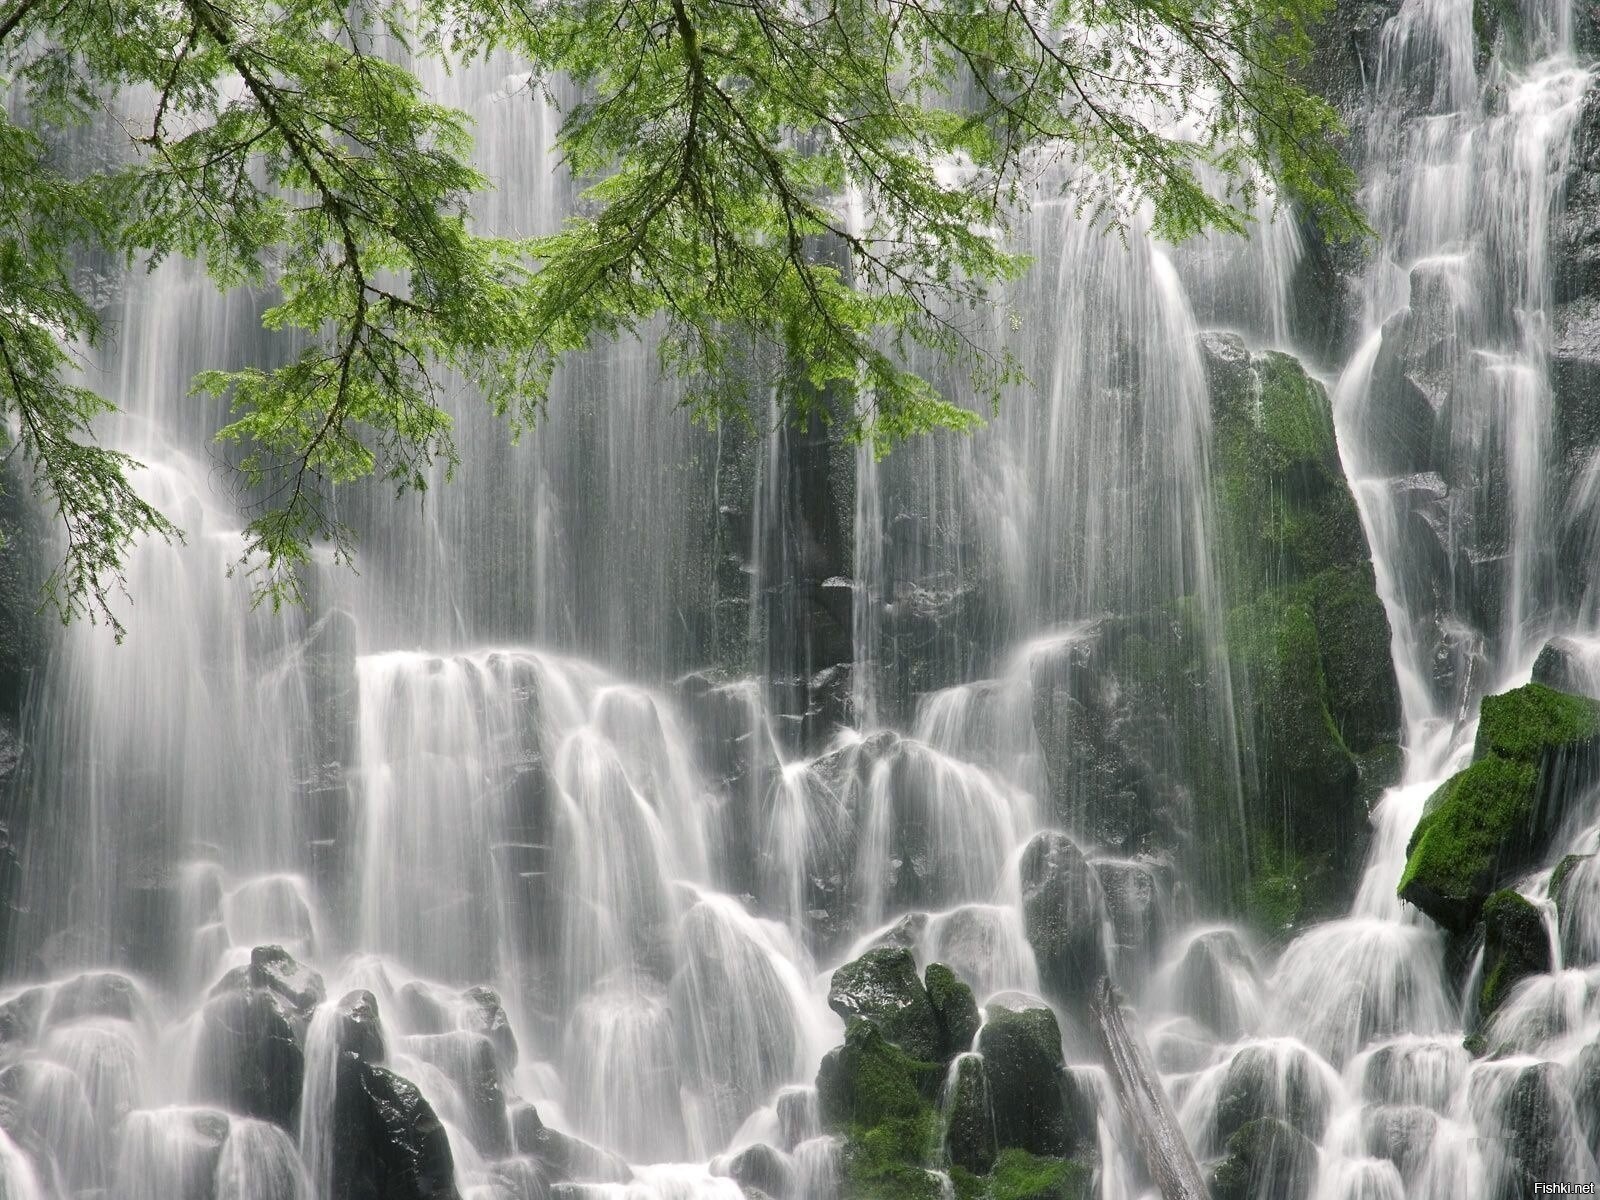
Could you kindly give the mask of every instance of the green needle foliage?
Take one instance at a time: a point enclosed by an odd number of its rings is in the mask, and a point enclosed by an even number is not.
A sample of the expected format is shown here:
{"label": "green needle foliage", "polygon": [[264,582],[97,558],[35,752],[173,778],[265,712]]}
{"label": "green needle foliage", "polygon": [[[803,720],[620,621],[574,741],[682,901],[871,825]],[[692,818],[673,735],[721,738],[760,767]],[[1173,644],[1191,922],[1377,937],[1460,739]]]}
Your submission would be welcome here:
{"label": "green needle foliage", "polygon": [[[59,613],[115,621],[107,601],[138,538],[182,536],[128,484],[129,459],[95,445],[91,426],[110,402],[73,382],[77,363],[106,332],[73,276],[87,252],[149,266],[174,253],[202,261],[220,289],[263,287],[276,299],[262,319],[300,352],[279,368],[203,372],[195,386],[232,404],[221,441],[236,444],[252,507],[244,561],[262,599],[293,602],[315,544],[348,559],[353,541],[328,507],[332,487],[375,475],[408,492],[455,463],[445,381],[469,383],[518,433],[536,421],[562,357],[662,320],[662,367],[684,378],[686,402],[698,419],[755,419],[776,387],[787,419],[837,421],[879,450],[922,430],[971,428],[1019,371],[992,338],[998,290],[1027,266],[1008,246],[1008,224],[1043,180],[1067,192],[1082,216],[1119,232],[1144,219],[1163,238],[1247,228],[1261,187],[1298,205],[1336,237],[1364,231],[1330,107],[1294,82],[1323,0],[475,0],[125,0],[13,0],[0,10],[0,73],[11,96],[0,130],[0,394],[15,444],[67,531],[67,552],[49,587]],[[467,206],[489,184],[474,163],[467,118],[425,96],[410,67],[430,55],[463,62],[494,53],[555,98],[568,95],[558,142],[567,168],[588,187],[581,211],[553,236],[515,241],[474,232]],[[124,160],[87,169],[62,151],[73,128],[109,120],[128,135]],[[911,365],[944,362],[972,381],[967,397],[944,396]]]}

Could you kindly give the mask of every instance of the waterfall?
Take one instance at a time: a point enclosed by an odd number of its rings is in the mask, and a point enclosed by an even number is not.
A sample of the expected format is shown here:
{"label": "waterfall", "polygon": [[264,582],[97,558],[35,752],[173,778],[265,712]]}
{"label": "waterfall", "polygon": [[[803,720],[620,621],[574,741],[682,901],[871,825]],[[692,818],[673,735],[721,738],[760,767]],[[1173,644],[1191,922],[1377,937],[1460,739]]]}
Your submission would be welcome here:
{"label": "waterfall", "polygon": [[[272,362],[285,348],[260,330],[258,296],[217,297],[194,265],[171,261],[116,281],[117,336],[87,369],[124,410],[100,435],[143,462],[137,486],[188,533],[184,544],[142,546],[129,563],[125,644],[82,624],[54,632],[29,701],[17,794],[24,874],[0,984],[0,1195],[28,1200],[348,1200],[405,1175],[407,1197],[836,1200],[851,1178],[853,1131],[831,1124],[814,1080],[845,1032],[827,997],[835,968],[885,947],[952,969],[990,1020],[1006,1008],[1054,1007],[1096,1196],[1137,1200],[1152,1187],[1031,904],[1047,883],[1072,921],[1073,951],[1112,976],[1137,1011],[1185,1135],[1207,1171],[1227,1168],[1248,1125],[1282,1127],[1314,1168],[1252,1183],[1257,1200],[1497,1199],[1520,1185],[1529,1110],[1542,1114],[1549,1180],[1598,1181],[1578,1079],[1600,1034],[1600,795],[1576,799],[1556,854],[1516,883],[1550,926],[1557,957],[1494,1012],[1487,1058],[1465,1050],[1479,963],[1395,894],[1412,832],[1441,782],[1470,761],[1481,699],[1527,680],[1553,646],[1570,689],[1600,695],[1600,451],[1574,427],[1589,422],[1566,205],[1595,88],[1568,4],[1399,0],[1368,33],[1352,148],[1377,242],[1347,262],[1263,194],[1253,236],[1165,246],[1134,227],[1109,238],[1057,191],[1076,167],[1044,180],[1016,228],[1035,269],[998,301],[991,339],[1029,373],[975,435],[932,435],[879,458],[821,425],[786,427],[776,395],[750,428],[693,426],[656,370],[653,329],[563,365],[545,419],[516,445],[469,394],[451,400],[463,471],[417,506],[350,488],[333,499],[360,537],[359,571],[314,563],[303,611],[255,611],[239,561],[251,506],[210,437],[226,414],[186,391],[199,368]],[[488,233],[549,233],[579,202],[554,150],[561,108],[505,56],[421,69],[430,95],[471,114],[489,190],[471,216]],[[964,1197],[943,1123],[918,1182]],[[943,1062],[940,1123],[984,1055],[964,1047]],[[1072,886],[1028,876],[1040,844]]]}

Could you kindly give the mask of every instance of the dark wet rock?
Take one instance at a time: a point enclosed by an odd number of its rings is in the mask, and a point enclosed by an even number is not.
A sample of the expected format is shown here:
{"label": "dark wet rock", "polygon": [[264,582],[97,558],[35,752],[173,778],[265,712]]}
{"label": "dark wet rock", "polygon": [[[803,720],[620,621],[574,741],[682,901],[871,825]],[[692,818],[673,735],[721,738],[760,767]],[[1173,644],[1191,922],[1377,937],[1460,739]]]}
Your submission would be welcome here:
{"label": "dark wet rock", "polygon": [[395,1073],[345,1053],[339,1060],[333,1128],[333,1155],[332,1200],[460,1200],[454,1181],[454,1161],[445,1129],[414,1083]]}
{"label": "dark wet rock", "polygon": [[1465,933],[1472,927],[1489,895],[1542,857],[1568,799],[1600,776],[1600,703],[1533,684],[1483,700],[1474,763],[1445,783],[1430,800],[1408,844],[1408,861],[1399,885],[1399,894],[1452,932]]}
{"label": "dark wet rock", "polygon": [[915,960],[908,950],[886,948],[873,950],[834,971],[828,996],[829,1007],[848,1022],[859,1017],[872,1022],[887,1040],[901,1047],[912,1057],[926,1062],[940,1059],[944,1042],[938,1015],[917,972]]}
{"label": "dark wet rock", "polygon": [[981,1022],[978,1008],[971,989],[945,964],[931,962],[924,972],[925,988],[936,1017],[940,1034],[940,1060],[946,1061],[970,1049]]}
{"label": "dark wet rock", "polygon": [[1216,1104],[1216,1136],[1219,1142],[1228,1142],[1242,1127],[1266,1117],[1282,1121],[1314,1140],[1320,1137],[1327,1123],[1331,1096],[1327,1085],[1317,1070],[1317,1061],[1310,1051],[1300,1047],[1272,1048],[1248,1045],[1236,1052],[1228,1069]]}
{"label": "dark wet rock", "polygon": [[1490,896],[1483,906],[1482,919],[1484,930],[1483,979],[1479,990],[1478,1005],[1480,1023],[1486,1023],[1519,982],[1533,975],[1548,972],[1552,966],[1552,954],[1542,915],[1534,905],[1512,889],[1503,889]]}
{"label": "dark wet rock", "polygon": [[984,1059],[976,1054],[961,1058],[954,1068],[955,1075],[949,1086],[945,1116],[946,1121],[945,1144],[950,1163],[978,1175],[986,1174],[993,1165],[998,1149],[987,1070]]}
{"label": "dark wet rock", "polygon": [[304,1076],[303,1027],[285,1008],[281,1000],[267,990],[246,988],[213,997],[204,1007],[197,1056],[195,1091],[201,1098],[221,1103],[236,1111],[294,1130]]}
{"label": "dark wet rock", "polygon": [[1164,889],[1159,866],[1148,862],[1097,860],[1093,865],[1100,883],[1105,905],[1112,924],[1119,974],[1139,974],[1154,960],[1166,931],[1166,922]]}
{"label": "dark wet rock", "polygon": [[1532,681],[1562,692],[1593,697],[1596,684],[1595,673],[1585,665],[1586,658],[1581,647],[1570,638],[1557,637],[1549,640],[1541,650],[1533,668]]}
{"label": "dark wet rock", "polygon": [[625,1183],[633,1178],[632,1169],[618,1156],[575,1137],[545,1126],[533,1104],[520,1104],[511,1112],[511,1124],[516,1153],[532,1156],[538,1160],[552,1183]]}
{"label": "dark wet rock", "polygon": [[732,1156],[725,1165],[726,1174],[740,1185],[747,1193],[754,1189],[776,1200],[788,1200],[795,1192],[795,1177],[793,1168],[783,1155],[769,1146],[759,1143],[745,1148]]}
{"label": "dark wet rock", "polygon": [[1428,1157],[1435,1135],[1439,1118],[1432,1110],[1419,1105],[1375,1106],[1364,1109],[1361,1118],[1365,1149],[1369,1155],[1392,1162],[1408,1186],[1414,1181]]}
{"label": "dark wet rock", "polygon": [[285,1001],[298,1017],[308,1020],[315,1007],[325,998],[326,992],[322,978],[316,971],[301,964],[280,946],[262,946],[253,948],[248,969],[251,986],[268,989]]}
{"label": "dark wet rock", "polygon": [[41,1028],[47,996],[46,990],[41,987],[32,987],[25,990],[0,1005],[0,1054],[27,1045],[34,1041]]}
{"label": "dark wet rock", "polygon": [[487,1036],[465,1031],[453,1031],[445,1034],[419,1035],[406,1039],[405,1046],[408,1051],[440,1070],[454,1085],[466,1110],[469,1136],[480,1151],[491,1157],[503,1156],[510,1148],[511,1136],[507,1120],[505,1097],[499,1063],[494,1046]]}
{"label": "dark wet rock", "polygon": [[1254,961],[1236,933],[1231,930],[1215,930],[1196,936],[1177,968],[1174,983],[1178,1005],[1222,1039],[1234,1040],[1246,1033],[1245,1016],[1240,1010],[1233,979],[1240,974],[1254,979],[1257,973]]}
{"label": "dark wet rock", "polygon": [[366,1062],[380,1063],[386,1058],[386,1045],[376,997],[368,990],[357,990],[347,993],[338,1003],[339,1023],[338,1046],[341,1053],[349,1053]]}
{"label": "dark wet rock", "polygon": [[1260,1118],[1238,1129],[1228,1140],[1226,1157],[1213,1170],[1211,1178],[1211,1200],[1256,1200],[1267,1196],[1275,1200],[1306,1200],[1314,1187],[1318,1166],[1316,1145],[1298,1130],[1279,1120]]}
{"label": "dark wet rock", "polygon": [[251,963],[228,972],[212,990],[203,1011],[196,1070],[196,1088],[200,1097],[222,1103],[239,1112],[295,1130],[304,1072],[304,1040],[312,1013],[325,994],[320,975],[300,964],[279,947],[259,947],[252,951]]}
{"label": "dark wet rock", "polygon": [[1367,1060],[1361,1082],[1361,1093],[1367,1100],[1389,1105],[1423,1104],[1442,1112],[1451,1102],[1458,1073],[1451,1067],[1464,1057],[1458,1047],[1445,1041],[1414,1044],[1390,1044],[1373,1051]]}
{"label": "dark wet rock", "polygon": [[976,1045],[983,1057],[989,1085],[997,1145],[1002,1149],[1016,1148],[1042,1155],[1070,1156],[1080,1148],[1076,1143],[1079,1124],[1073,1113],[1082,1105],[1075,1083],[1065,1070],[1059,1026],[1051,1010],[1041,1007],[1015,1010],[991,1006]]}
{"label": "dark wet rock", "polygon": [[126,976],[109,972],[83,974],[61,985],[56,991],[44,1023],[52,1027],[87,1018],[105,1017],[130,1021],[141,1020],[147,1013],[138,986]]}
{"label": "dark wet rock", "polygon": [[463,998],[469,1002],[466,1027],[472,1031],[486,1036],[494,1047],[502,1072],[509,1076],[515,1069],[518,1059],[518,1045],[498,992],[491,987],[477,986],[466,990]]}
{"label": "dark wet rock", "polygon": [[1062,832],[1046,831],[1035,836],[1026,847],[1020,861],[1023,921],[1026,935],[1036,957],[1043,986],[1051,997],[1066,1000],[1083,997],[1106,969],[1103,935],[1104,907],[1099,881],[1076,844]]}
{"label": "dark wet rock", "polygon": [[1505,1173],[1501,1184],[1505,1195],[1532,1198],[1537,1182],[1581,1178],[1587,1153],[1583,1146],[1583,1129],[1561,1067],[1554,1063],[1542,1062],[1519,1069],[1509,1088],[1496,1087],[1500,1081],[1486,1075],[1473,1080],[1474,1087],[1489,1085],[1497,1092],[1488,1103],[1477,1102],[1487,1110],[1487,1122],[1480,1126],[1488,1134],[1500,1138],[1506,1153]]}
{"label": "dark wet rock", "polygon": [[820,1131],[816,1093],[814,1087],[791,1087],[779,1092],[775,1106],[779,1134],[780,1148],[791,1153],[799,1144],[816,1136]]}

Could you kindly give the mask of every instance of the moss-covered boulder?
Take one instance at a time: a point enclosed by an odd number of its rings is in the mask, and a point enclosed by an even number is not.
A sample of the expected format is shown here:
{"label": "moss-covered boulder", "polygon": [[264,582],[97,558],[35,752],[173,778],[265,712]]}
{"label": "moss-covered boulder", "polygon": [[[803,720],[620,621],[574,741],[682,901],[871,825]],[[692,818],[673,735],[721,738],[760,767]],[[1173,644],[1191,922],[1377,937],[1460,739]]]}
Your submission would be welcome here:
{"label": "moss-covered boulder", "polygon": [[911,1057],[927,1061],[941,1059],[944,1042],[939,1017],[920,978],[911,951],[900,948],[873,949],[834,971],[828,996],[829,1007],[847,1021],[863,1018],[876,1026],[885,1039],[903,1048]]}
{"label": "moss-covered boulder", "polygon": [[1474,762],[1444,784],[1431,799],[1408,844],[1408,859],[1398,887],[1400,896],[1455,933],[1465,933],[1472,927],[1489,895],[1543,855],[1565,799],[1600,773],[1600,702],[1560,693],[1537,683],[1483,701]]}
{"label": "moss-covered boulder", "polygon": [[1210,1180],[1212,1200],[1307,1200],[1314,1186],[1318,1168],[1318,1154],[1315,1144],[1301,1132],[1282,1121],[1263,1117],[1240,1128],[1228,1141],[1226,1155],[1214,1169]]}
{"label": "moss-covered boulder", "polygon": [[943,963],[930,963],[924,973],[925,990],[936,1017],[940,1038],[940,1059],[947,1060],[970,1049],[982,1021],[971,988]]}
{"label": "moss-covered boulder", "polygon": [[1059,1027],[1053,1012],[1044,1006],[1018,1009],[991,1007],[978,1037],[978,1052],[983,1055],[989,1084],[997,1144],[1001,1149],[1014,1148],[1045,1156],[1069,1156],[1086,1148],[1083,1143],[1092,1135],[1092,1118],[1086,1118],[1083,1098],[1079,1096],[1077,1085],[1065,1068]]}
{"label": "moss-covered boulder", "polygon": [[844,1138],[841,1160],[841,1200],[934,1200],[942,1194],[938,1180],[927,1168],[938,1157],[940,1126],[934,1104],[945,1072],[940,1064],[919,1060],[887,1040],[874,1022],[859,1017],[848,1021],[845,1043],[824,1057],[816,1081],[819,1115],[823,1128]]}
{"label": "moss-covered boulder", "polygon": [[1518,983],[1529,976],[1548,972],[1552,966],[1552,954],[1542,915],[1536,906],[1512,889],[1502,889],[1489,897],[1483,908],[1484,943],[1483,974],[1478,1000],[1480,1022],[1486,1022]]}
{"label": "moss-covered boulder", "polygon": [[986,1174],[994,1163],[998,1150],[987,1069],[981,1055],[965,1055],[955,1064],[954,1074],[945,1097],[945,1147],[951,1165],[977,1175]]}

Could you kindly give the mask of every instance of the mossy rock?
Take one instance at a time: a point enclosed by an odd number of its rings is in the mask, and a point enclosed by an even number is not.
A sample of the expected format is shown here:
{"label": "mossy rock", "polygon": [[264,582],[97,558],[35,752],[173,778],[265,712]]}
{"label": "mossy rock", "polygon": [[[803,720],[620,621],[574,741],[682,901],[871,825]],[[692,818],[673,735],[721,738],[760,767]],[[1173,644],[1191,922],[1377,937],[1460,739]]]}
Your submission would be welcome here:
{"label": "mossy rock", "polygon": [[1397,892],[1451,932],[1466,933],[1471,927],[1501,874],[1528,858],[1527,828],[1531,820],[1538,776],[1534,765],[1491,756],[1475,763],[1446,782],[1431,799],[1408,844],[1408,859]]}
{"label": "mossy rock", "polygon": [[1534,683],[1482,700],[1475,752],[1477,759],[1491,754],[1515,762],[1537,764],[1550,755],[1591,753],[1600,739],[1600,701],[1556,691],[1541,684]]}
{"label": "mossy rock", "polygon": [[856,1017],[848,1022],[845,1043],[824,1057],[816,1082],[820,1118],[825,1129],[844,1136],[841,1164],[841,1200],[936,1200],[942,1193],[940,1183],[924,1166],[937,1156],[941,1126],[933,1103],[945,1073],[941,1064],[917,1060],[889,1041],[871,1021]]}
{"label": "mossy rock", "polygon": [[1274,1200],[1307,1200],[1314,1186],[1318,1167],[1317,1149],[1311,1140],[1288,1124],[1272,1118],[1263,1118],[1246,1124],[1228,1139],[1226,1156],[1214,1169],[1211,1179],[1211,1200],[1255,1200],[1259,1197],[1270,1197]]}
{"label": "mossy rock", "polygon": [[825,1127],[836,1131],[854,1126],[875,1126],[891,1121],[921,1119],[930,1109],[930,1100],[937,1095],[944,1069],[937,1063],[916,1059],[888,1041],[874,1023],[860,1018],[848,1022],[845,1043],[824,1057],[816,1081],[820,1117]]}
{"label": "mossy rock", "polygon": [[942,1060],[948,1060],[970,1049],[981,1023],[979,1012],[971,988],[943,963],[931,963],[924,972],[925,989],[938,1021]]}
{"label": "mossy rock", "polygon": [[1471,928],[1491,892],[1537,860],[1560,818],[1560,808],[1569,793],[1590,783],[1600,770],[1600,702],[1562,693],[1537,683],[1483,700],[1473,764],[1446,782],[1430,800],[1408,846],[1408,862],[1399,884],[1399,894],[1449,930],[1463,934]]}
{"label": "mossy rock", "polygon": [[997,1145],[1047,1156],[1067,1156],[1076,1150],[1080,1132],[1073,1118],[1077,1087],[1066,1074],[1059,1027],[1054,1013],[1046,1007],[1019,1009],[990,1008],[976,1045],[984,1060],[989,1082]]}
{"label": "mossy rock", "polygon": [[903,1048],[910,1056],[928,1062],[941,1058],[942,1037],[938,1015],[917,970],[913,955],[904,948],[873,949],[837,969],[832,976],[827,1004],[845,1020],[864,1019],[875,1025],[887,1040]]}
{"label": "mossy rock", "polygon": [[1479,994],[1479,1020],[1485,1024],[1519,981],[1531,976],[1548,972],[1552,966],[1552,953],[1542,916],[1538,908],[1514,890],[1504,889],[1490,896],[1483,906],[1484,944],[1484,972]]}

